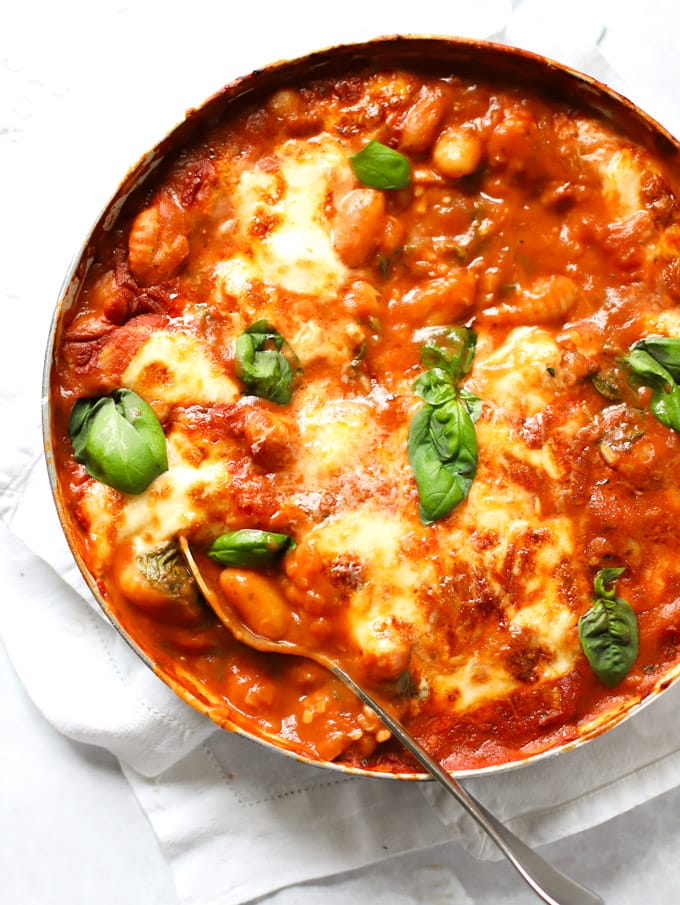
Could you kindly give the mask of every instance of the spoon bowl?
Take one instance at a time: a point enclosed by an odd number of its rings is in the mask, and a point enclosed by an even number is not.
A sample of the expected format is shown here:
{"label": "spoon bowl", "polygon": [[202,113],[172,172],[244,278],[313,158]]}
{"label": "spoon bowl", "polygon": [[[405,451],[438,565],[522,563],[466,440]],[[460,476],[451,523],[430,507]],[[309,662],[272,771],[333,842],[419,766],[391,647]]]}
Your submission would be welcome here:
{"label": "spoon bowl", "polygon": [[186,537],[180,534],[178,543],[187,565],[208,604],[222,623],[240,643],[262,652],[292,655],[310,660],[327,669],[350,689],[361,701],[375,712],[382,722],[430,775],[446,789],[488,835],[529,886],[548,905],[604,905],[604,901],[600,896],[563,874],[539,856],[479,803],[463,786],[447,772],[439,762],[433,759],[392,713],[350,675],[344,666],[324,653],[285,639],[272,639],[255,632],[245,624],[221,592],[208,581],[199,568]]}

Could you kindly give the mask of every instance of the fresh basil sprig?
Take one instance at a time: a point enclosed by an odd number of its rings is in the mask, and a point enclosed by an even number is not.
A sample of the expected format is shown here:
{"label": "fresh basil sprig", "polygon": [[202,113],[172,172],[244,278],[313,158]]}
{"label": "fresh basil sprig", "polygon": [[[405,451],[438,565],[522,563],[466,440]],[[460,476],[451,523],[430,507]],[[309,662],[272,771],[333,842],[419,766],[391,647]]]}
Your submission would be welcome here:
{"label": "fresh basil sprig", "polygon": [[643,350],[653,357],[656,361],[666,369],[676,381],[680,382],[680,338],[675,338],[660,336],[651,336],[636,342],[630,350]]}
{"label": "fresh basil sprig", "polygon": [[475,352],[476,344],[476,334],[466,327],[457,325],[439,330],[433,337],[433,341],[425,344],[421,352],[421,362],[428,368],[438,367],[447,372],[452,380],[457,381],[466,375],[471,367]]}
{"label": "fresh basil sprig", "polygon": [[248,568],[264,568],[270,565],[287,551],[295,546],[293,539],[289,535],[256,529],[240,529],[223,534],[214,541],[208,551],[208,555],[219,564],[226,566],[240,566]]}
{"label": "fresh basil sprig", "polygon": [[265,320],[259,320],[246,329],[238,338],[236,344],[236,367],[237,375],[253,394],[279,404],[285,404],[290,401],[296,376],[300,373],[299,360],[290,345],[280,333]]}
{"label": "fresh basil sprig", "polygon": [[380,189],[403,189],[409,184],[411,177],[411,166],[409,161],[403,154],[373,139],[360,151],[349,158],[350,164],[357,178],[364,184],[370,187]]}
{"label": "fresh basil sprig", "polygon": [[83,465],[92,477],[120,491],[132,494],[142,493],[154,479],[168,469],[166,439],[161,425],[150,406],[139,395],[128,389],[120,388],[108,396],[78,399],[71,410],[68,427],[75,459]]}
{"label": "fresh basil sprig", "polygon": [[636,383],[653,388],[649,407],[657,420],[669,428],[680,431],[680,339],[669,338],[659,336],[646,338],[635,343],[623,360],[630,370],[633,379]]}
{"label": "fresh basil sprig", "polygon": [[410,424],[407,446],[409,460],[419,492],[421,521],[426,525],[445,517],[456,506],[467,497],[476,473],[478,456],[477,442],[474,424],[481,414],[481,400],[468,391],[458,387],[457,383],[471,367],[477,336],[465,327],[456,327],[449,330],[444,338],[444,345],[425,345],[421,352],[421,362],[429,367],[413,384],[413,391],[427,403],[417,411]]}
{"label": "fresh basil sprig", "polygon": [[594,580],[594,604],[578,621],[579,640],[586,657],[598,680],[607,687],[613,687],[623,680],[633,666],[639,652],[639,636],[637,618],[629,603],[615,594],[614,582],[624,572],[625,568],[606,568],[597,573]]}

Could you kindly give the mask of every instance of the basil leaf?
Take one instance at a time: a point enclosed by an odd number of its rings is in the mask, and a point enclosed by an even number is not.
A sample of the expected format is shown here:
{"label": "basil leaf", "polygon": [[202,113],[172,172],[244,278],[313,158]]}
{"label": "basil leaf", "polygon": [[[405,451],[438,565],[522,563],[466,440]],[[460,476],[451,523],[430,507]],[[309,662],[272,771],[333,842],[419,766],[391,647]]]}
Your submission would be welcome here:
{"label": "basil leaf", "polygon": [[481,399],[469,391],[463,388],[458,390],[458,397],[465,405],[470,415],[472,422],[476,423],[481,416],[483,403]]}
{"label": "basil leaf", "polygon": [[443,336],[439,338],[437,344],[428,344],[423,347],[421,354],[421,363],[429,368],[439,368],[449,373],[453,380],[460,380],[470,369],[474,356],[477,338],[475,333],[468,328],[461,326],[456,326],[447,329]]}
{"label": "basil leaf", "polygon": [[435,367],[421,374],[412,385],[413,391],[426,402],[435,406],[456,399],[456,389],[449,374],[440,368]]}
{"label": "basil leaf", "polygon": [[669,372],[676,382],[680,381],[680,339],[660,336],[648,337],[635,343],[632,348],[632,351],[639,349],[646,352]]}
{"label": "basil leaf", "polygon": [[73,449],[74,457],[80,464],[85,464],[87,439],[92,420],[100,408],[107,403],[107,397],[99,398],[79,398],[73,406],[69,417],[67,426]]}
{"label": "basil leaf", "polygon": [[253,394],[279,404],[287,404],[291,398],[296,374],[300,372],[299,361],[293,350],[283,336],[265,320],[260,320],[249,327],[238,338],[236,344],[236,373]]}
{"label": "basil leaf", "polygon": [[242,355],[244,360],[249,353],[252,363],[243,367],[239,376],[252,392],[256,396],[281,404],[287,403],[291,400],[294,374],[289,362],[278,352],[271,350],[264,350],[256,353],[252,352],[244,353],[243,336],[237,341],[237,356]]}
{"label": "basil leaf", "polygon": [[349,158],[350,164],[355,174],[360,181],[367,186],[379,189],[403,189],[409,184],[411,177],[411,168],[409,160],[402,154],[376,140],[372,140],[360,151]]}
{"label": "basil leaf", "polygon": [[578,630],[581,646],[588,661],[599,681],[608,687],[613,687],[623,680],[634,664],[639,652],[639,635],[637,618],[629,603],[623,599],[615,596],[615,590],[605,587],[622,573],[624,569],[604,569],[595,576],[594,585],[596,597],[592,607],[579,619]]}
{"label": "basil leaf", "polygon": [[475,469],[477,452],[476,436],[473,423],[465,405],[458,398],[453,401],[437,407],[433,410],[430,422],[430,433],[433,442],[443,462],[457,460],[458,470],[465,474]]}
{"label": "basil leaf", "polygon": [[465,406],[457,399],[440,407],[427,404],[417,411],[410,424],[407,448],[409,459],[419,492],[421,521],[427,525],[448,515],[452,509],[467,497],[475,475],[477,466],[477,444],[473,422]]}
{"label": "basil leaf", "polygon": [[150,406],[133,391],[121,387],[109,396],[78,400],[73,407],[68,424],[74,455],[92,477],[123,492],[137,494],[143,492],[156,477],[168,469],[166,439],[159,421]]}
{"label": "basil leaf", "polygon": [[613,587],[608,589],[607,585],[612,584],[626,569],[622,567],[617,568],[606,568],[599,571],[594,579],[594,589],[596,597],[611,598],[612,600],[615,596],[615,590]]}
{"label": "basil leaf", "polygon": [[192,601],[198,597],[196,584],[176,543],[171,541],[163,544],[151,551],[138,556],[136,562],[139,569],[149,583],[155,588],[174,598]]}
{"label": "basil leaf", "polygon": [[605,375],[599,373],[592,376],[591,382],[596,391],[601,395],[610,401],[619,402],[622,400],[622,394],[614,376],[610,375]]}
{"label": "basil leaf", "polygon": [[271,564],[287,550],[295,546],[293,539],[288,535],[255,529],[240,529],[223,534],[215,540],[208,551],[208,555],[214,560],[224,566],[241,566],[251,568],[263,568]]}
{"label": "basil leaf", "polygon": [[671,373],[647,351],[642,347],[642,343],[649,342],[644,340],[639,343],[634,344],[631,351],[623,360],[629,367],[636,380],[644,385],[651,387],[653,391],[650,403],[650,409],[657,419],[666,426],[680,432],[680,388]]}
{"label": "basil leaf", "polygon": [[470,370],[476,345],[476,334],[462,325],[439,329],[434,336],[428,331],[428,339],[436,339],[436,343],[428,342],[422,348],[420,361],[429,368],[413,383],[413,391],[427,403],[415,415],[410,425],[407,447],[409,459],[419,492],[421,520],[425,525],[444,517],[468,495],[477,470],[478,450],[474,424],[481,417],[482,401],[471,392],[456,386],[456,382]]}
{"label": "basil leaf", "polygon": [[680,432],[680,388],[674,381],[668,388],[664,387],[658,387],[654,389],[650,402],[650,409],[657,419],[665,426]]}
{"label": "basil leaf", "polygon": [[129,389],[121,389],[114,392],[113,396],[118,410],[145,443],[151,455],[162,470],[167,470],[167,443],[161,425],[150,406],[138,395]]}
{"label": "basil leaf", "polygon": [[655,386],[674,381],[668,370],[662,365],[648,352],[638,346],[633,346],[629,354],[622,359],[628,366],[638,382],[642,383],[649,386]]}

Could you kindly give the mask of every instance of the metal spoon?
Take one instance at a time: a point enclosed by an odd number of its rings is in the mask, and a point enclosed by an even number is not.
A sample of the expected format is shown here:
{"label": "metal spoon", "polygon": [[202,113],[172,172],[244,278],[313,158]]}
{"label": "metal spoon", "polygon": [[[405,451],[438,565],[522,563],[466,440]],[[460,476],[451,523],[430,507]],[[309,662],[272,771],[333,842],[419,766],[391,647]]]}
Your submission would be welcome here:
{"label": "metal spoon", "polygon": [[311,660],[326,668],[350,689],[359,699],[376,713],[383,723],[424,768],[435,779],[447,790],[490,837],[524,880],[542,900],[550,905],[604,905],[603,898],[563,874],[544,860],[503,825],[474,798],[436,761],[429,755],[396,718],[389,713],[336,662],[322,652],[307,649],[289,640],[272,640],[254,632],[244,624],[225,599],[205,580],[192,554],[186,537],[179,535],[178,542],[188,567],[210,606],[220,620],[240,643],[262,652],[290,654]]}

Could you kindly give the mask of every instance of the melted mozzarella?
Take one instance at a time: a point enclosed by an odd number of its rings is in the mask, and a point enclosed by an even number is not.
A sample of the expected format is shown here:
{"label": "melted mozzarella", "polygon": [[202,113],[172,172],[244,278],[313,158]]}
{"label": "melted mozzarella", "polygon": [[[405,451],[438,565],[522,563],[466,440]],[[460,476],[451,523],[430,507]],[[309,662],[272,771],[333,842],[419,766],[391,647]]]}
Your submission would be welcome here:
{"label": "melted mozzarella", "polygon": [[105,565],[112,557],[116,539],[116,533],[115,524],[116,520],[124,510],[124,501],[119,493],[107,485],[93,480],[84,486],[80,506],[82,511],[81,518],[89,526],[90,534],[90,554],[92,558],[92,569],[95,574],[99,574]]}
{"label": "melted mozzarella", "polygon": [[357,323],[347,320],[339,320],[330,327],[315,320],[309,320],[301,325],[290,340],[303,368],[317,362],[321,362],[341,368],[348,366],[359,350],[364,339],[364,331]]}
{"label": "melted mozzarella", "polygon": [[348,556],[359,563],[362,571],[362,580],[350,597],[349,625],[352,636],[362,651],[381,654],[402,645],[401,637],[391,629],[397,622],[425,631],[423,611],[418,602],[418,588],[434,581],[435,569],[431,562],[425,560],[418,562],[404,555],[404,543],[414,528],[409,522],[379,510],[363,508],[329,519],[307,535],[326,563],[331,563],[339,557]]}
{"label": "melted mozzarella", "polygon": [[648,313],[645,318],[647,335],[652,335],[656,334],[671,337],[676,337],[680,336],[680,309],[676,308],[671,308],[661,311]]}
{"label": "melted mozzarella", "polygon": [[[276,174],[251,169],[242,174],[233,199],[236,213],[235,228],[248,249],[218,264],[216,274],[224,294],[239,297],[253,281],[261,281],[297,293],[326,295],[334,291],[346,277],[346,270],[333,249],[325,207],[328,194],[332,191],[337,168],[346,163],[346,151],[331,138],[327,137],[315,143],[292,139],[279,148],[280,169]],[[260,218],[266,225],[261,234],[250,229],[252,223]]]}
{"label": "melted mozzarella", "polygon": [[[563,471],[556,461],[549,445],[535,448],[529,447],[503,416],[502,412],[495,412],[491,418],[482,420],[476,425],[476,433],[479,447],[482,451],[483,459],[491,463],[491,472],[495,463],[503,463],[507,460],[524,463],[531,466],[537,473],[543,472],[554,481],[563,477]],[[493,510],[494,504],[498,497],[499,488],[492,474],[493,486],[479,493],[486,493],[481,509]],[[519,484],[507,483],[507,479],[503,476],[503,486],[500,490],[502,496],[507,492],[517,494],[526,499],[526,492]],[[512,503],[505,508],[511,509]],[[532,493],[531,500],[535,499]]]}
{"label": "melted mozzarella", "polygon": [[307,481],[316,484],[325,474],[347,467],[363,458],[370,448],[375,436],[375,422],[373,406],[365,399],[339,398],[324,399],[323,394],[309,392],[304,394],[304,399],[298,411],[298,422],[300,429],[303,451],[300,467]]}
{"label": "melted mozzarella", "polygon": [[581,118],[576,125],[579,136],[581,158],[594,166],[601,179],[601,191],[613,219],[623,219],[637,212],[642,208],[641,195],[641,175],[642,163],[639,153],[633,147],[622,145],[614,136],[595,121]]}
{"label": "melted mozzarella", "polygon": [[476,358],[470,383],[472,389],[484,400],[526,416],[535,414],[549,404],[555,393],[554,382],[546,368],[556,366],[560,358],[560,351],[551,333],[538,327],[523,326],[510,331],[504,342],[484,358]]}
{"label": "melted mozzarella", "polygon": [[464,711],[488,701],[500,698],[508,694],[516,687],[516,683],[509,674],[498,664],[488,663],[475,652],[462,661],[459,667],[437,675],[430,683],[432,694],[449,702],[449,709],[456,711]]}
{"label": "melted mozzarella", "polygon": [[198,498],[209,495],[218,487],[224,488],[227,483],[227,477],[223,464],[206,463],[199,467],[178,464],[171,466],[168,472],[156,479],[143,496],[133,498],[128,502],[118,532],[119,538],[134,538],[139,549],[150,549],[196,524],[199,516],[204,514],[203,507],[197,502]]}
{"label": "melted mozzarella", "polygon": [[198,465],[191,459],[191,449],[182,433],[176,429],[167,436],[168,470],[156,478],[142,494],[132,496],[124,495],[102,483],[94,481],[87,485],[84,492],[82,507],[92,527],[93,545],[101,562],[109,558],[116,543],[131,539],[137,552],[147,551],[174,537],[180,532],[208,520],[214,523],[229,517],[228,492],[231,479],[228,469],[228,460],[221,456],[218,447]]}
{"label": "melted mozzarella", "polygon": [[167,404],[232,403],[239,397],[239,391],[234,381],[218,369],[216,365],[203,349],[196,337],[185,333],[161,331],[150,336],[129,364],[123,376],[123,385],[132,389],[148,401],[162,402]]}
{"label": "melted mozzarella", "polygon": [[559,603],[553,588],[548,585],[544,590],[542,599],[531,605],[523,607],[512,620],[512,626],[531,629],[539,645],[551,653],[551,660],[546,665],[543,671],[543,678],[549,680],[560,677],[573,669],[578,656],[578,648],[574,642],[576,637],[576,618],[569,608]]}
{"label": "melted mozzarella", "polygon": [[[532,643],[544,653],[538,668],[536,681],[547,681],[565,674],[573,668],[578,649],[574,643],[574,614],[560,594],[559,566],[574,555],[573,527],[567,518],[541,519],[536,513],[532,495],[510,483],[491,488],[482,481],[474,483],[467,504],[461,507],[457,536],[449,534],[455,554],[449,557],[443,548],[439,555],[445,570],[454,574],[458,555],[474,574],[484,577],[497,594],[509,635],[522,629],[530,631]],[[449,701],[451,709],[462,710],[501,697],[519,686],[520,681],[512,675],[495,646],[474,645],[464,656],[458,656],[426,677],[433,696]],[[510,561],[510,576],[504,574],[508,558],[513,548],[531,550],[529,559],[519,556]],[[482,552],[472,541],[473,532],[489,532],[488,542]],[[506,586],[509,577],[521,587],[521,598],[510,598]]]}

